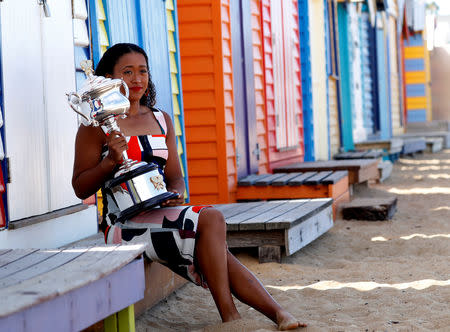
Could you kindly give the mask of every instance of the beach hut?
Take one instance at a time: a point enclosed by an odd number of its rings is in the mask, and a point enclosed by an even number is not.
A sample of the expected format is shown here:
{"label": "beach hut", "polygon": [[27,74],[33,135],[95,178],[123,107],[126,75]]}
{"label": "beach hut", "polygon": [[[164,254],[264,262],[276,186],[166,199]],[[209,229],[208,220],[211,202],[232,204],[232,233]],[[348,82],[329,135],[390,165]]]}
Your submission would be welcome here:
{"label": "beach hut", "polygon": [[129,0],[90,0],[90,19],[92,30],[92,49],[94,64],[97,64],[101,56],[108,46],[122,42],[134,43],[142,47],[148,53],[150,72],[156,88],[157,100],[155,107],[164,110],[172,116],[177,142],[178,152],[186,184],[188,188],[185,146],[184,120],[180,70],[177,15],[176,2],[171,0],[142,1],[138,2]]}
{"label": "beach hut", "polygon": [[76,90],[72,5],[71,1],[55,1],[50,4],[21,0],[0,3],[1,44],[2,116],[3,114],[2,140],[4,144],[5,156],[2,167],[6,188],[4,195],[6,217],[1,226],[8,226],[7,230],[0,232],[0,248],[35,247],[57,247],[97,233],[97,215],[95,207],[83,205],[74,194],[71,184],[73,161],[73,147],[78,124],[76,115],[68,106],[65,93]]}
{"label": "beach hut", "polygon": [[[206,1],[202,2],[178,1],[180,37],[181,66],[182,70],[187,150],[191,200],[196,203],[235,202],[238,178],[257,172],[267,172],[277,165],[303,159],[303,137],[301,120],[301,93],[297,11],[296,1]],[[273,27],[272,15],[279,15]],[[272,43],[272,38],[276,39],[278,43]]]}
{"label": "beach hut", "polygon": [[407,122],[420,122],[431,121],[432,116],[431,109],[430,73],[429,52],[427,49],[425,37],[425,31],[421,31],[414,33],[410,33],[409,39],[404,40],[405,73],[406,93]]}

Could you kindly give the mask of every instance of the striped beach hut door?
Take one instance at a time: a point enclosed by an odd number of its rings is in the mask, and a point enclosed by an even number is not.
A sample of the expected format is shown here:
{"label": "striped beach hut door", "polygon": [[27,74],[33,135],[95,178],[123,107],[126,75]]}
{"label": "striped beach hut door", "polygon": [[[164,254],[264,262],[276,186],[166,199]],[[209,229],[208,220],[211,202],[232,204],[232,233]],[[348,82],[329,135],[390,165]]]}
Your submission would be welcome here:
{"label": "striped beach hut door", "polygon": [[361,77],[363,106],[362,110],[363,116],[363,123],[364,129],[368,138],[373,137],[374,133],[374,111],[373,88],[371,56],[369,39],[371,26],[369,12],[365,11],[361,13],[359,20],[360,32],[361,68],[362,79]]}
{"label": "striped beach hut door", "polygon": [[353,129],[352,127],[353,138],[354,142],[360,142],[367,139],[367,133],[364,126],[363,105],[363,99],[361,57],[361,45],[359,25],[359,16],[357,12],[357,4],[353,3],[347,3],[349,32],[350,73],[350,77],[352,93],[353,94],[351,107],[352,111]]}
{"label": "striped beach hut door", "polygon": [[230,4],[231,18],[232,63],[233,67],[233,87],[236,133],[236,152],[237,174],[238,178],[244,177],[249,174],[258,172],[258,152],[256,128],[256,119],[255,100],[254,79],[252,45],[251,13],[249,0],[232,0]]}
{"label": "striped beach hut door", "polygon": [[186,153],[183,114],[181,80],[179,66],[179,54],[177,18],[176,4],[174,0],[154,0],[150,1],[138,0],[90,0],[90,12],[94,43],[93,44],[94,61],[96,64],[108,46],[123,42],[133,43],[142,47],[148,55],[150,71],[156,90],[156,107],[163,110],[172,116],[177,142],[178,153],[180,158],[184,178],[187,186],[187,176]]}

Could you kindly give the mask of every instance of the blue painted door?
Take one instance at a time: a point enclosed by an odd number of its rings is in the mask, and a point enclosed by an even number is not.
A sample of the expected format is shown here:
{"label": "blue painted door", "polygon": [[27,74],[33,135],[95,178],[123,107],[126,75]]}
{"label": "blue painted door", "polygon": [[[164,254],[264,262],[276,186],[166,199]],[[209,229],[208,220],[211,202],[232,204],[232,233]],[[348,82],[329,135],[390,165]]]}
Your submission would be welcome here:
{"label": "blue painted door", "polygon": [[388,70],[387,53],[387,46],[384,31],[381,22],[381,15],[377,13],[376,24],[376,45],[377,67],[377,72],[378,92],[379,98],[378,102],[379,110],[378,108],[380,128],[380,139],[387,139],[391,137],[391,121],[389,95]]}
{"label": "blue painted door", "polygon": [[315,161],[314,144],[314,122],[313,111],[312,88],[311,65],[310,37],[309,20],[309,6],[308,4],[309,0],[298,0],[299,33],[300,35],[300,49],[302,88],[303,119],[304,133],[304,144],[305,150],[304,161]]}
{"label": "blue painted door", "polygon": [[353,135],[352,130],[352,94],[350,76],[351,78],[350,62],[349,42],[348,19],[348,14],[346,8],[346,4],[338,3],[338,13],[339,47],[340,78],[341,111],[341,140],[343,148],[347,151],[354,149]]}
{"label": "blue painted door", "polygon": [[251,16],[249,0],[232,0],[230,5],[231,19],[232,52],[233,74],[233,88],[234,100],[236,140],[237,171],[238,179],[250,174],[258,172],[258,151],[256,133],[256,116],[255,103],[254,80],[251,29]]}

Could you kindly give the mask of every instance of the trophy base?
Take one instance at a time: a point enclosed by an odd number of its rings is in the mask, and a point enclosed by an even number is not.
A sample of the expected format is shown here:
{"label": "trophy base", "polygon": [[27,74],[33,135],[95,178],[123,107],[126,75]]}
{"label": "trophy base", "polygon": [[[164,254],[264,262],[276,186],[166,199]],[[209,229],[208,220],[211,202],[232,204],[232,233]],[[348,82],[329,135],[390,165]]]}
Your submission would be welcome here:
{"label": "trophy base", "polygon": [[164,201],[178,197],[178,194],[171,192],[165,192],[165,193],[135,205],[123,211],[121,211],[118,218],[114,221],[122,223],[128,220],[142,212],[146,210],[149,210],[159,205]]}
{"label": "trophy base", "polygon": [[162,175],[159,173],[158,166],[153,163],[149,163],[128,171],[108,181],[104,185],[110,189],[115,200],[120,210],[117,221],[122,222],[133,217],[141,212],[155,207],[168,199],[178,198],[178,194],[167,191]]}

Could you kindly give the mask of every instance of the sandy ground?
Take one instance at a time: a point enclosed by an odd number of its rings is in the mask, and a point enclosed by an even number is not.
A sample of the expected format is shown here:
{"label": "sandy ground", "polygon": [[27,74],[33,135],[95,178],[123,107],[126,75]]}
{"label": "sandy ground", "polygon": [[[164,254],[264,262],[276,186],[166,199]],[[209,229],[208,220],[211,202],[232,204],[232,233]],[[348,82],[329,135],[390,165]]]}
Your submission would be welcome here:
{"label": "sandy ground", "polygon": [[[256,253],[252,251],[240,251],[236,255],[262,282],[277,301],[309,326],[301,331],[450,331],[450,149],[440,153],[419,155],[413,158],[402,158],[396,162],[391,177],[383,183],[375,185],[375,190],[388,194],[395,194],[398,198],[397,212],[392,220],[379,222],[337,220],[334,227],[320,238],[290,257],[283,257],[282,264],[274,263],[258,264]],[[137,331],[273,331],[277,328],[271,321],[253,309],[236,301],[242,319],[234,322],[222,324],[210,293],[189,283],[138,318],[136,322]]]}

